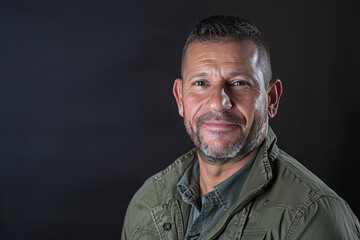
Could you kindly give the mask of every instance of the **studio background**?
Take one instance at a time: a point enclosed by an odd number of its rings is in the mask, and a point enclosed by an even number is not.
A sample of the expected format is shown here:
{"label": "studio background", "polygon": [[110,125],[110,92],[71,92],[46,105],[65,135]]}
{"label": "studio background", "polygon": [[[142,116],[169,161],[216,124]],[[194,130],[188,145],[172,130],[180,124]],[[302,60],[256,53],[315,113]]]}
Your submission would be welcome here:
{"label": "studio background", "polygon": [[278,114],[270,123],[278,137],[278,145],[315,173],[349,203],[356,215],[360,217],[360,201],[358,195],[358,145],[360,106],[359,96],[358,19],[354,1],[234,1],[227,0],[219,1],[152,1],[72,1],[68,3],[61,1],[0,1],[0,76],[1,132],[0,136],[1,176],[0,239],[119,239],[126,207],[134,193],[148,177],[161,170],[193,146],[186,134],[172,94],[173,80],[180,76],[181,51],[187,37],[197,20],[215,14],[236,14],[247,18],[260,28],[270,48],[274,75],[282,80],[284,88]]}

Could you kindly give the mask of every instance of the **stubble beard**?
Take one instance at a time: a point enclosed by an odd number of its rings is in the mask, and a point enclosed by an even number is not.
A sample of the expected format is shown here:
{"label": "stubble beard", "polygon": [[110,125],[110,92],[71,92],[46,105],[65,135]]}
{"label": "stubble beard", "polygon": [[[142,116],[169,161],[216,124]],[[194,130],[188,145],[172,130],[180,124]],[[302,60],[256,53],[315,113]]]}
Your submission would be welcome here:
{"label": "stubble beard", "polygon": [[[194,131],[193,126],[189,123],[184,123],[188,134],[196,146],[197,150],[203,161],[213,165],[222,165],[226,163],[234,161],[236,162],[241,160],[247,156],[251,152],[260,145],[266,136],[268,128],[267,120],[267,113],[260,112],[255,116],[250,128],[248,134],[244,133],[245,126],[246,122],[245,118],[241,118],[229,112],[225,112],[220,114],[206,113],[196,119],[195,123],[197,131]],[[204,141],[201,132],[201,125],[206,120],[224,120],[235,123],[241,128],[241,132],[235,141],[227,146],[220,149],[215,146],[211,146]],[[211,135],[218,137],[220,141],[222,137],[229,133],[229,131],[212,131]]]}

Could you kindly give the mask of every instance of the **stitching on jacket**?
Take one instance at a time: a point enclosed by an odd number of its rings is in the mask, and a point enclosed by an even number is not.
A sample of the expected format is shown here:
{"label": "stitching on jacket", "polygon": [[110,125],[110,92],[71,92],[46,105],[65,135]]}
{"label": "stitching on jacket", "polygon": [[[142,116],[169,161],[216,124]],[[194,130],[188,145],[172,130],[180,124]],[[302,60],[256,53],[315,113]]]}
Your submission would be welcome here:
{"label": "stitching on jacket", "polygon": [[189,151],[189,152],[177,159],[170,165],[167,168],[155,175],[154,174],[153,181],[157,181],[161,180],[162,176],[163,176],[171,170],[173,169],[178,165],[192,157],[195,153],[196,151],[197,150],[193,149]]}
{"label": "stitching on jacket", "polygon": [[[278,160],[281,164],[283,166],[298,179],[304,183],[305,184],[318,195],[330,197],[339,198],[334,192],[325,192],[320,188],[312,182],[310,182],[308,177],[304,176],[301,172],[297,170],[297,166],[293,166],[292,162],[290,161],[298,161],[292,157],[285,152],[281,150],[280,149],[281,153],[278,159]],[[320,185],[327,186],[325,183],[323,183],[321,179],[320,179],[311,172],[308,173],[312,174],[317,180],[318,178]],[[284,156],[288,159],[285,160],[281,158],[281,155],[286,155]]]}
{"label": "stitching on jacket", "polygon": [[321,197],[320,195],[316,193],[313,197],[307,200],[303,206],[297,210],[295,217],[286,235],[285,239],[291,239],[291,237],[295,230],[299,221],[303,215],[307,212],[310,206],[314,203]]}
{"label": "stitching on jacket", "polygon": [[164,239],[163,233],[161,232],[158,225],[159,225],[159,223],[156,219],[156,218],[152,209],[150,210],[151,216],[155,224],[155,226],[159,234],[160,238],[160,239]]}

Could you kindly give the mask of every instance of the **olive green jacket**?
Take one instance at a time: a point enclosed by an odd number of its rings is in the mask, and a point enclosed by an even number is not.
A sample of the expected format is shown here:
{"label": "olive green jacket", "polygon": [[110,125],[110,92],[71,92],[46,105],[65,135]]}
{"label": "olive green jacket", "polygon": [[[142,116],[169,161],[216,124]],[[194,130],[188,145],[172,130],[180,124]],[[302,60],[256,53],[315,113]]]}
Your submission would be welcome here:
{"label": "olive green jacket", "polygon": [[[257,156],[237,202],[227,211],[215,227],[200,239],[308,239],[321,240],[344,239],[349,240],[360,239],[360,228],[358,220],[346,202],[318,178],[298,162],[276,146],[276,137],[270,128],[268,135]],[[167,168],[147,180],[134,196],[130,203],[127,211],[121,236],[121,240],[185,239],[187,222],[190,206],[183,201],[177,189],[177,184],[186,169],[196,156],[196,151],[192,150],[178,159]]]}

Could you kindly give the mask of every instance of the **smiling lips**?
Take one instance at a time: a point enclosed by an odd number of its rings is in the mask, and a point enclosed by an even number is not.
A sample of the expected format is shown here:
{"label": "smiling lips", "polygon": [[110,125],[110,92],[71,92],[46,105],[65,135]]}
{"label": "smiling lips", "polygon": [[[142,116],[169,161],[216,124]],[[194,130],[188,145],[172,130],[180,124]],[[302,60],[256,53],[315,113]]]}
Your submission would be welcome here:
{"label": "smiling lips", "polygon": [[214,120],[210,120],[212,121],[205,121],[203,124],[203,126],[205,126],[211,129],[224,130],[229,130],[235,128],[235,127],[239,127],[241,125],[231,122],[225,121],[219,120],[221,121]]}
{"label": "smiling lips", "polygon": [[229,111],[225,111],[221,113],[209,112],[207,112],[202,114],[196,119],[195,120],[195,124],[199,130],[201,126],[211,131],[216,131],[220,132],[222,131],[226,132],[228,131],[232,131],[239,127],[242,128],[246,125],[246,119],[243,117],[237,115]]}

